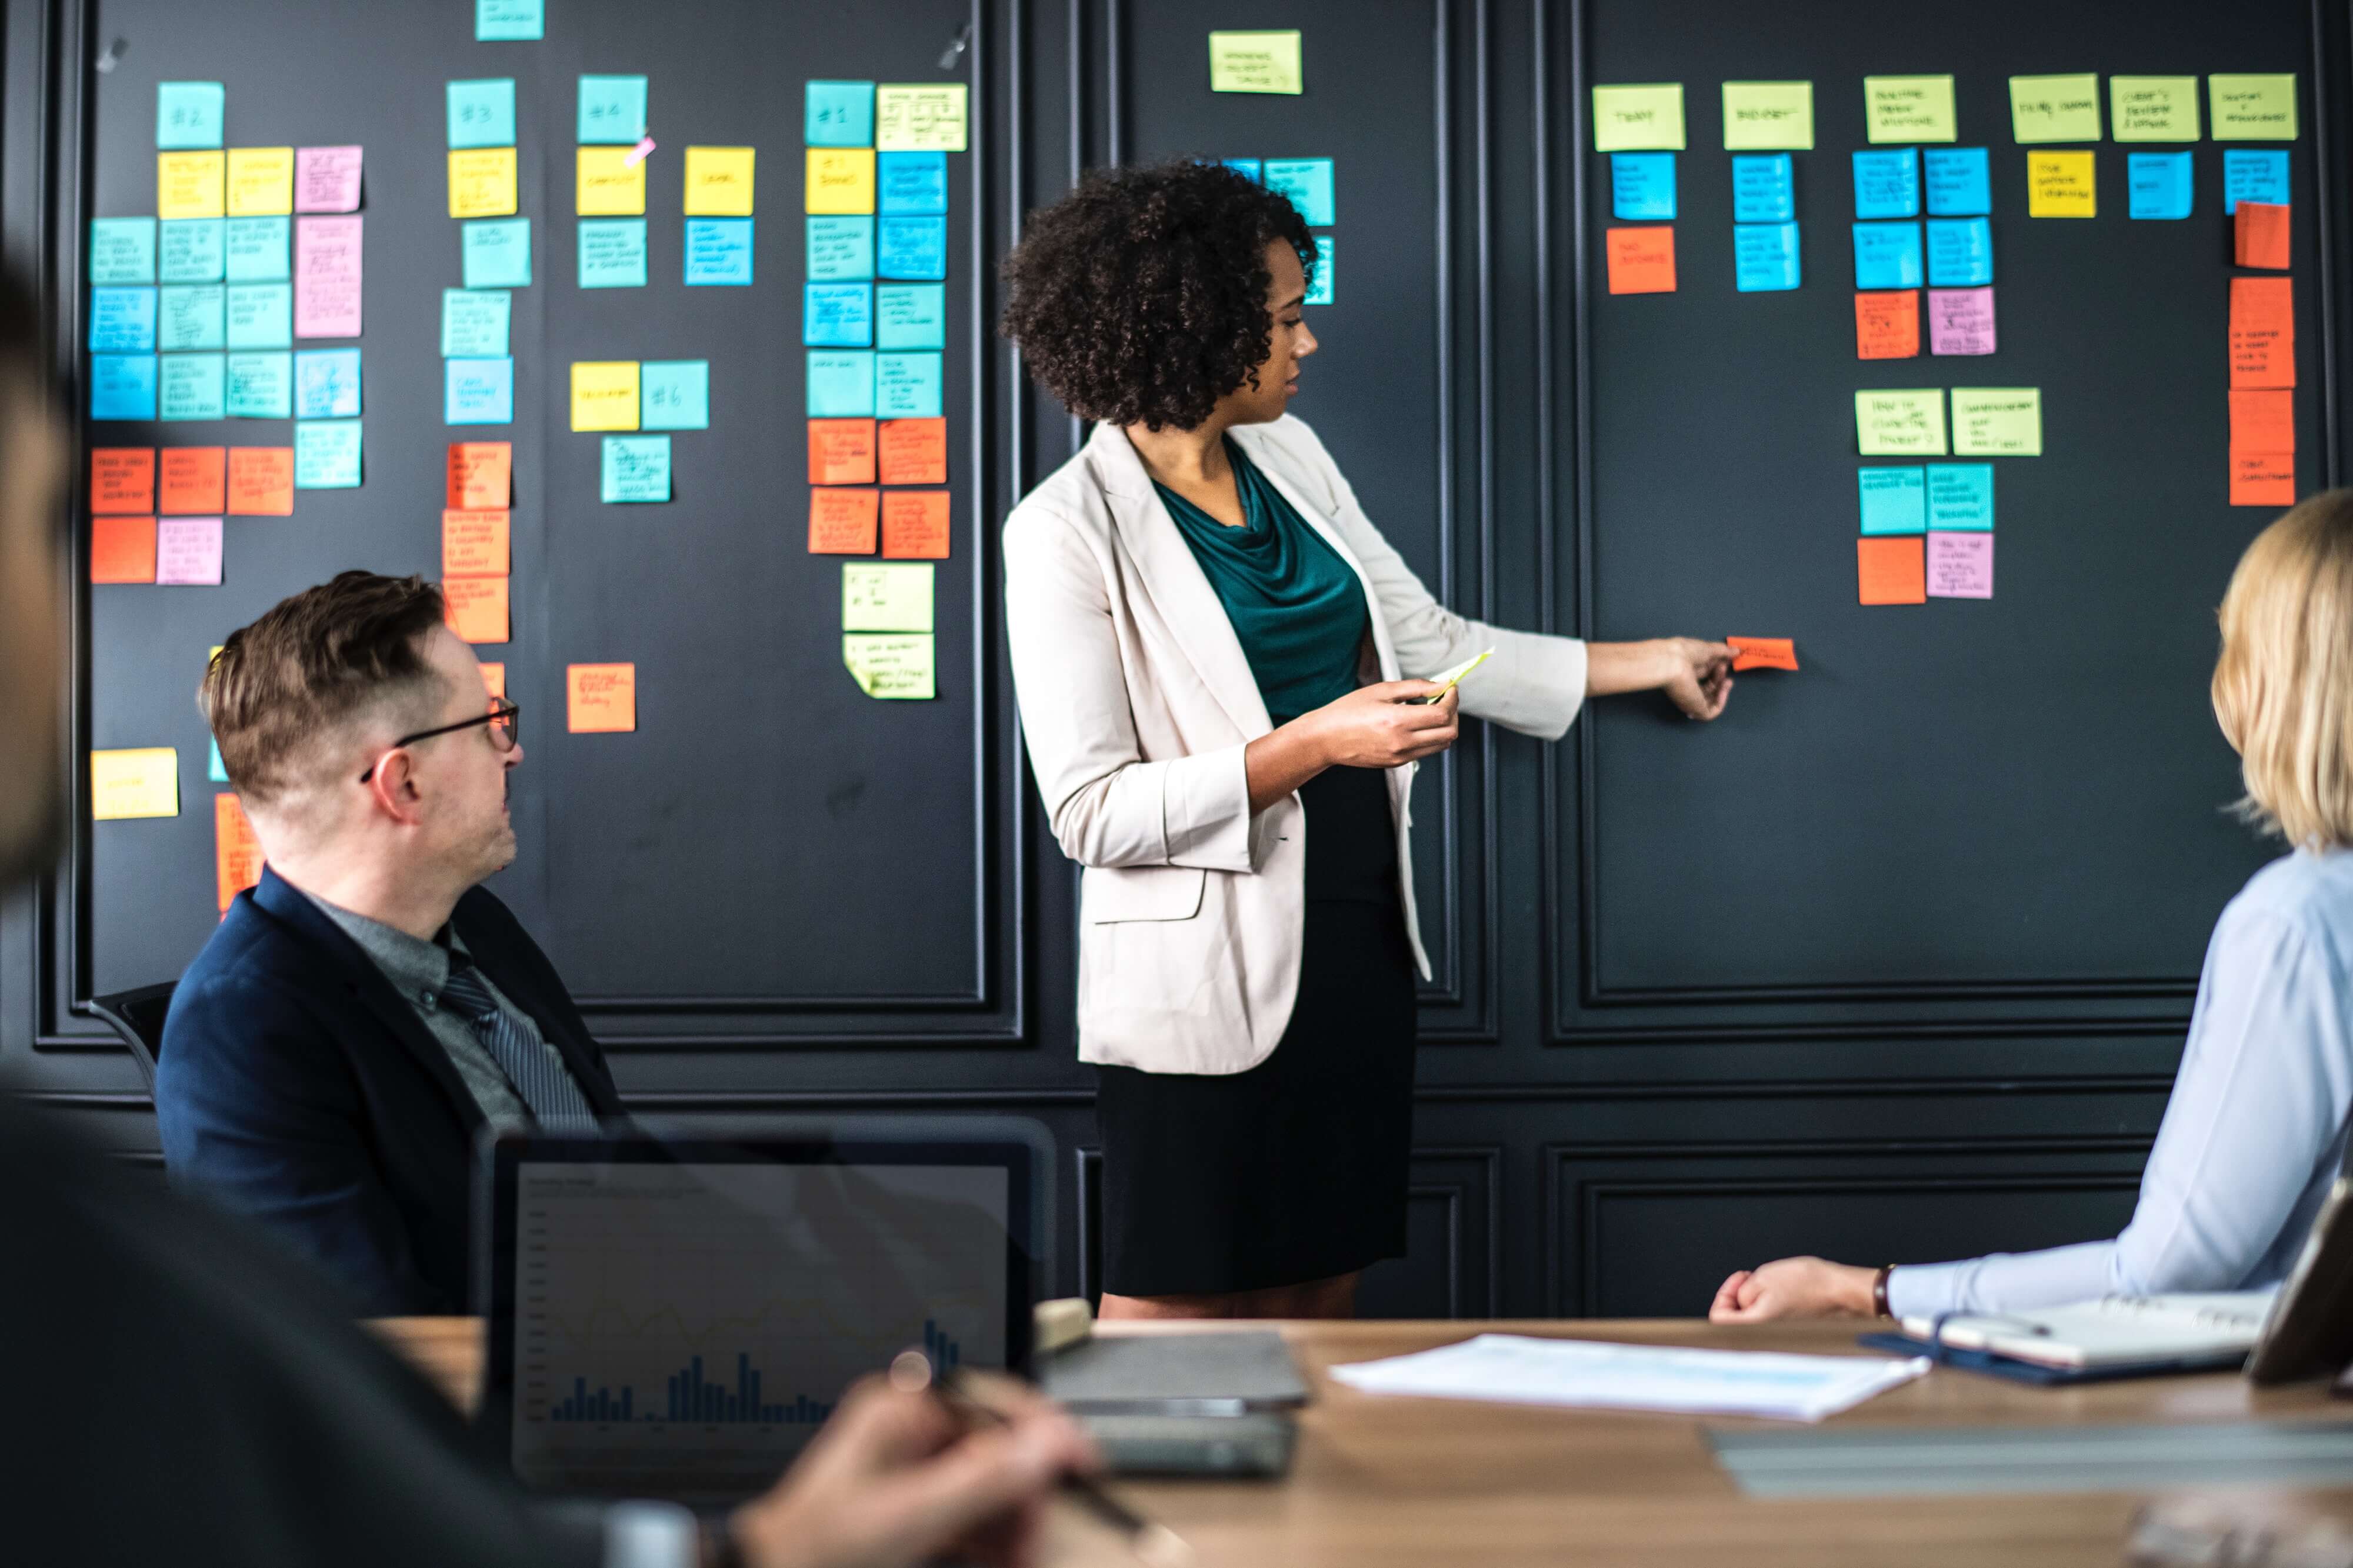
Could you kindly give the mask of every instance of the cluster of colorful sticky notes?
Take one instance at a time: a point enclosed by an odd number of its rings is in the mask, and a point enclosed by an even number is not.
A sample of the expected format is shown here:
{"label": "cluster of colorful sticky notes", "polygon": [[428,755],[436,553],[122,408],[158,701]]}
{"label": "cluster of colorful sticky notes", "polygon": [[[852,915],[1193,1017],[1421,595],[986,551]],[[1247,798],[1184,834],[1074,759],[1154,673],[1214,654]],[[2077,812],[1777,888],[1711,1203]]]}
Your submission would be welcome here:
{"label": "cluster of colorful sticky notes", "polygon": [[159,457],[153,447],[99,447],[90,456],[90,580],[93,583],[217,584],[221,579],[224,517],[289,517],[294,511],[294,452],[287,447],[166,447]]}
{"label": "cluster of colorful sticky notes", "polygon": [[[2295,342],[2292,279],[2285,277],[2235,277],[2232,279],[2230,314],[2230,391],[2229,505],[2286,506],[2295,501],[2295,424],[2294,404]],[[2258,204],[2242,202],[2240,217]]]}
{"label": "cluster of colorful sticky notes", "polygon": [[1920,533],[1937,530],[1989,531],[1994,525],[1992,464],[1984,463],[1935,463],[1923,466],[1864,468],[1858,469],[1861,532],[1866,536]]}
{"label": "cluster of colorful sticky notes", "polygon": [[634,663],[572,664],[566,666],[566,699],[567,731],[572,733],[628,732],[637,730],[637,674]]}
{"label": "cluster of colorful sticky notes", "polygon": [[709,426],[709,368],[707,360],[669,362],[575,362],[571,368],[571,428],[576,431],[617,431],[702,429]]}
{"label": "cluster of colorful sticky notes", "polygon": [[935,658],[934,646],[934,568],[928,562],[874,563],[844,563],[842,569],[843,659],[846,668],[869,697],[886,699],[930,699],[935,695]]}
{"label": "cluster of colorful sticky notes", "polygon": [[1303,90],[1303,38],[1299,30],[1213,31],[1208,34],[1210,88],[1213,92],[1243,93],[1301,94]]}
{"label": "cluster of colorful sticky notes", "polygon": [[90,754],[92,819],[99,821],[171,817],[178,816],[179,801],[176,750],[167,747],[93,750]]}
{"label": "cluster of colorful sticky notes", "polygon": [[[1258,158],[1229,158],[1219,161],[1237,173],[1283,195],[1309,226],[1335,223],[1336,214],[1335,161],[1328,158],[1261,159]],[[1313,235],[1317,253],[1304,262],[1310,275],[1303,304],[1330,305],[1335,300],[1335,237],[1327,232]],[[1667,159],[1665,200],[1671,209],[1672,202],[1672,160]]]}

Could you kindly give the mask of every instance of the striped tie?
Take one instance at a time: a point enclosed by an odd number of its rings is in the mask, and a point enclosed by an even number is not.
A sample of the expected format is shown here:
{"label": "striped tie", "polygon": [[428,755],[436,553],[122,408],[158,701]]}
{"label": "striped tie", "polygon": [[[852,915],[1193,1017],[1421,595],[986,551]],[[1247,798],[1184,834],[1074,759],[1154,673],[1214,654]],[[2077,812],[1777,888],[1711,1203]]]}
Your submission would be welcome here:
{"label": "striped tie", "polygon": [[596,1116],[554,1051],[530,1037],[495,1000],[470,958],[453,952],[441,994],[442,1004],[466,1018],[538,1122],[545,1129],[596,1125]]}

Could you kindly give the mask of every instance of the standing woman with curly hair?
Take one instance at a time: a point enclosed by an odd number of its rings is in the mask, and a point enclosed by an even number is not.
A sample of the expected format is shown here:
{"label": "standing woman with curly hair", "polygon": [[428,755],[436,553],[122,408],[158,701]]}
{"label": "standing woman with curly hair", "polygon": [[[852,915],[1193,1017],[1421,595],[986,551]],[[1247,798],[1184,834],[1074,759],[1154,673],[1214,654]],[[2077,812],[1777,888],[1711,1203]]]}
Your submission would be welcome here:
{"label": "standing woman with curly hair", "polygon": [[[1039,215],[1003,267],[1009,296],[1002,324],[1039,383],[1096,429],[1085,447],[1016,507],[1004,527],[1008,635],[1023,724],[1045,806],[1063,850],[1082,865],[1079,1054],[1100,1069],[1105,1316],[1346,1317],[1363,1268],[1404,1250],[1418,972],[1428,973],[1413,915],[1407,800],[1413,766],[1455,742],[1460,707],[1511,729],[1556,740],[1587,696],[1662,689],[1694,720],[1720,714],[1731,687],[1729,647],[1683,637],[1614,646],[1494,629],[1440,607],[1375,527],[1314,432],[1285,410],[1317,345],[1301,313],[1317,246],[1290,202],[1219,163],[1190,161],[1100,174]],[[1429,679],[1492,647],[1494,658],[1443,696]]]}

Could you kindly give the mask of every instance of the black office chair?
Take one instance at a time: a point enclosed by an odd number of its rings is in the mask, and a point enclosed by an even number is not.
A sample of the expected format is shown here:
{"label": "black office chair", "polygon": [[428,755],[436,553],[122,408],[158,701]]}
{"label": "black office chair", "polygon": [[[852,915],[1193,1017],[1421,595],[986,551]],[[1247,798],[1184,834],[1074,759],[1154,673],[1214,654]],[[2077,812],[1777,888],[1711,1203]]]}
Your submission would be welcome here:
{"label": "black office chair", "polygon": [[162,1053],[164,1020],[176,985],[175,980],[92,998],[91,1008],[113,1028],[130,1050],[145,1080],[151,1096],[154,1089],[156,1068]]}

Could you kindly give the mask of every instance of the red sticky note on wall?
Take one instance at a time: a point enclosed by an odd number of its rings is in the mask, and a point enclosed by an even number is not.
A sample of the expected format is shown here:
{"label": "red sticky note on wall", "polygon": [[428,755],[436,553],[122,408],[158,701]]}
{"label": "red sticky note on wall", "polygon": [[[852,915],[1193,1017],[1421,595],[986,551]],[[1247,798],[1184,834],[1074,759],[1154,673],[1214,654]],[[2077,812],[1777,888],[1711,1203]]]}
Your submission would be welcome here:
{"label": "red sticky note on wall", "polygon": [[879,493],[875,489],[818,487],[811,489],[807,549],[813,553],[872,554],[876,548]]}
{"label": "red sticky note on wall", "polygon": [[1642,227],[1612,227],[1605,232],[1609,293],[1615,294],[1672,292],[1677,289],[1672,230],[1670,225]]}
{"label": "red sticky note on wall", "polygon": [[1865,605],[1926,603],[1925,541],[1921,536],[1889,538],[1864,538],[1858,541],[1859,603]]}
{"label": "red sticky note on wall", "polygon": [[2293,453],[2295,449],[2294,395],[2290,390],[2233,389],[2229,392],[2230,448],[2232,453]]}
{"label": "red sticky note on wall", "polygon": [[1865,360],[1915,357],[1920,353],[1918,292],[1910,289],[1858,292],[1855,297],[1855,318],[1858,358]]}
{"label": "red sticky note on wall", "polygon": [[636,728],[636,676],[634,663],[617,664],[578,664],[566,666],[567,731],[574,733],[633,731]]}
{"label": "red sticky note on wall", "polygon": [[258,884],[263,862],[262,850],[242,809],[238,795],[224,792],[216,794],[216,899],[219,912],[224,916],[237,894]]}
{"label": "red sticky note on wall", "polygon": [[506,576],[510,570],[510,520],[508,511],[487,509],[474,510],[445,509],[442,520],[442,570],[445,577]]}
{"label": "red sticky note on wall", "polygon": [[886,558],[909,559],[946,559],[950,552],[950,495],[944,490],[888,492],[883,495],[881,508],[881,554]]}
{"label": "red sticky note on wall", "polygon": [[448,466],[446,507],[454,510],[506,510],[512,506],[512,443],[503,442],[452,443],[448,447]]}
{"label": "red sticky note on wall", "polygon": [[2294,453],[2232,453],[2229,505],[2278,507],[2292,506],[2296,501]]}
{"label": "red sticky note on wall", "polygon": [[221,515],[225,510],[225,448],[219,447],[164,448],[161,457],[159,514],[174,516]]}
{"label": "red sticky note on wall", "polygon": [[886,484],[944,484],[946,480],[946,420],[942,417],[881,420],[879,434],[880,482]]}
{"label": "red sticky note on wall", "polygon": [[1774,668],[1796,671],[1799,668],[1792,639],[1727,637],[1725,642],[1735,649],[1734,670],[1739,671],[1756,668]]}
{"label": "red sticky note on wall", "polygon": [[290,516],[293,510],[293,451],[291,447],[241,447],[230,448],[227,460],[227,515]]}
{"label": "red sticky note on wall", "polygon": [[157,543],[156,520],[151,517],[100,517],[92,520],[90,577],[91,584],[152,584],[155,581]]}
{"label": "red sticky note on wall", "polygon": [[2234,260],[2239,267],[2284,270],[2290,268],[2290,206],[2282,205],[2240,201],[2234,216]]}
{"label": "red sticky note on wall", "polygon": [[2233,388],[2293,388],[2295,384],[2293,290],[2291,279],[2239,277],[2231,279],[2230,331],[2230,386]]}
{"label": "red sticky note on wall", "polygon": [[445,621],[460,639],[470,644],[504,644],[510,639],[509,579],[505,577],[446,578],[441,584],[445,601]]}
{"label": "red sticky note on wall", "polygon": [[808,480],[813,485],[872,484],[877,482],[876,452],[876,421],[870,418],[829,418],[807,420]]}
{"label": "red sticky note on wall", "polygon": [[91,512],[101,515],[151,515],[154,512],[155,450],[150,447],[127,448],[94,448],[91,453]]}

